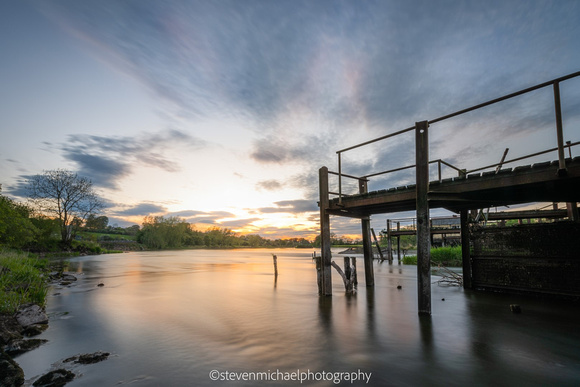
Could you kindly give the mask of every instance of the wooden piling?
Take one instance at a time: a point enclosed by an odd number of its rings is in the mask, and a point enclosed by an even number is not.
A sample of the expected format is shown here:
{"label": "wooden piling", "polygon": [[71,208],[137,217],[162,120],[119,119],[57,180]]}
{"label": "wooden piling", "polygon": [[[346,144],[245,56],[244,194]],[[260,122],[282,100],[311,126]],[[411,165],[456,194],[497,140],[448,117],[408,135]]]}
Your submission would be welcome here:
{"label": "wooden piling", "polygon": [[393,260],[392,252],[392,248],[391,231],[391,220],[389,219],[387,219],[387,256],[390,264]]}
{"label": "wooden piling", "polygon": [[417,254],[418,304],[419,314],[431,314],[430,247],[430,222],[428,198],[429,180],[429,155],[428,132],[428,121],[416,122],[416,201],[417,223]]}
{"label": "wooden piling", "polygon": [[331,264],[337,271],[343,280],[344,285],[346,293],[354,293],[354,282],[352,278],[352,272],[350,264],[350,258],[345,256],[344,261],[344,272],[336,262],[332,261]]}
{"label": "wooden piling", "polygon": [[276,278],[278,275],[277,258],[278,257],[274,254],[272,254],[273,258],[273,262],[275,274]]}
{"label": "wooden piling", "polygon": [[374,230],[375,229],[371,228],[372,235],[379,254],[381,260],[384,260],[384,257],[379,243]]}
{"label": "wooden piling", "polygon": [[472,289],[472,271],[471,258],[469,236],[469,215],[468,210],[462,210],[460,213],[461,241],[462,253],[463,279],[463,285],[464,289]]}
{"label": "wooden piling", "polygon": [[[373,257],[371,236],[370,217],[366,217],[361,219],[361,223],[363,244],[364,261],[365,273],[365,283],[368,288],[374,286],[374,280]],[[359,183],[359,193],[363,194],[368,192],[367,181],[360,178]]]}
{"label": "wooden piling", "polygon": [[321,273],[321,286],[319,289],[319,295],[332,295],[331,261],[331,246],[330,223],[329,215],[326,210],[328,208],[329,200],[328,167],[322,167],[319,171],[320,216],[321,238],[321,263],[320,267]]}
{"label": "wooden piling", "polygon": [[[399,266],[401,263],[401,257],[400,240],[401,236],[399,235],[397,235],[397,248],[398,262]],[[400,231],[400,222],[397,222],[397,231]]]}

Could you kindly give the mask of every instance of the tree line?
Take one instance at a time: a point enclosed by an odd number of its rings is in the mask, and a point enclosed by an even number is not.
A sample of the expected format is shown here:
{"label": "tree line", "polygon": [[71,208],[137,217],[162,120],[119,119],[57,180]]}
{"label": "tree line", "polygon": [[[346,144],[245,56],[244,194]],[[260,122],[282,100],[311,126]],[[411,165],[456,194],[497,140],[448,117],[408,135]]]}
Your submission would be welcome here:
{"label": "tree line", "polygon": [[250,247],[314,247],[313,243],[304,238],[290,238],[273,240],[264,238],[257,234],[245,235],[239,235],[227,228],[212,227],[204,231],[199,230],[193,225],[178,217],[147,216],[144,220],[141,228],[137,235],[137,241],[142,244],[151,249],[163,249],[196,247],[219,248]]}
{"label": "tree line", "polygon": [[108,217],[99,214],[104,205],[94,190],[91,181],[70,171],[59,169],[45,172],[30,178],[27,185],[28,199],[27,203],[21,203],[2,195],[0,185],[0,245],[15,248],[42,251],[70,249],[82,233],[93,232],[106,233],[108,239],[115,239],[108,234],[131,235],[139,243],[150,249],[160,249],[198,247],[220,248],[241,247],[313,247],[313,243],[304,238],[293,238],[272,240],[264,238],[259,235],[239,235],[227,228],[213,227],[203,231],[197,229],[183,219],[176,217],[146,216],[140,228],[137,224],[126,228],[108,226]]}

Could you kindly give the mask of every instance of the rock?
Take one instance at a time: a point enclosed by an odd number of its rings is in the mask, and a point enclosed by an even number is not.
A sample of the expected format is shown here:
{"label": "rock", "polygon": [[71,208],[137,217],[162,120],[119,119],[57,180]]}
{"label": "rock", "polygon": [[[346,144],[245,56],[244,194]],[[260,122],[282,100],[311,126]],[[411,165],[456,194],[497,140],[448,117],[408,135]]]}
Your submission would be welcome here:
{"label": "rock", "polygon": [[398,284],[397,289],[401,290],[399,289],[402,289],[402,287],[403,286],[399,285]]}
{"label": "rock", "polygon": [[92,364],[106,360],[110,354],[110,353],[106,352],[98,351],[97,352],[90,354],[85,354],[79,355],[77,360],[75,360],[75,363],[84,364]]}
{"label": "rock", "polygon": [[21,333],[22,328],[13,316],[0,315],[0,345],[3,346],[9,343],[14,340],[21,339],[22,337]]}
{"label": "rock", "polygon": [[105,286],[104,283],[100,282],[102,283],[100,283],[96,286],[101,287]]}
{"label": "rock", "polygon": [[2,350],[0,348],[0,385],[4,387],[18,387],[24,385],[24,372],[16,362]]}
{"label": "rock", "polygon": [[77,281],[77,277],[73,275],[69,274],[63,274],[61,278],[61,282],[62,281],[74,282]]}
{"label": "rock", "polygon": [[521,308],[520,305],[516,304],[512,304],[510,305],[510,309],[513,313],[518,314],[522,313],[521,312]]}
{"label": "rock", "polygon": [[48,324],[32,324],[24,329],[22,332],[23,336],[30,337],[38,335],[45,331],[47,328],[48,330]]}
{"label": "rock", "polygon": [[42,387],[60,387],[73,380],[76,375],[70,371],[63,369],[57,369],[59,370],[52,371],[44,375],[33,383],[33,386]]}
{"label": "rock", "polygon": [[10,344],[5,347],[5,353],[13,357],[37,348],[45,343],[49,341],[45,339],[33,339],[25,340],[22,339],[18,340],[13,340]]}
{"label": "rock", "polygon": [[41,307],[35,304],[26,304],[22,305],[16,315],[16,319],[21,326],[25,328],[31,325],[36,324],[44,324],[48,323],[48,317],[44,311]]}

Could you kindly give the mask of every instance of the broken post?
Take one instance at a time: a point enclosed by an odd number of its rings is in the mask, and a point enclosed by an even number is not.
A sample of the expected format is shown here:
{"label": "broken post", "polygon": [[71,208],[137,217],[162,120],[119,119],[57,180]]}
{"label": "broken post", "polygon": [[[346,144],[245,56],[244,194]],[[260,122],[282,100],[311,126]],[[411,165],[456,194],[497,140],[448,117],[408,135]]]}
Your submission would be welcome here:
{"label": "broken post", "polygon": [[417,268],[418,290],[418,304],[419,314],[431,314],[430,247],[430,223],[428,197],[429,181],[429,155],[428,132],[428,121],[416,122],[416,202],[417,224]]}
{"label": "broken post", "polygon": [[276,278],[278,275],[277,258],[278,257],[274,254],[272,254],[273,258],[273,261],[275,273]]}
{"label": "broken post", "polygon": [[358,280],[356,266],[356,257],[351,257],[352,266],[351,269],[351,278],[353,282],[354,285],[358,285]]}
{"label": "broken post", "polygon": [[352,268],[350,264],[350,257],[344,257],[344,272],[336,262],[332,261],[331,265],[335,268],[343,280],[344,285],[346,293],[354,293],[354,285],[353,272]]}
{"label": "broken post", "polygon": [[375,229],[371,228],[372,235],[380,257],[381,261],[384,260],[384,257],[379,243],[374,230]]}

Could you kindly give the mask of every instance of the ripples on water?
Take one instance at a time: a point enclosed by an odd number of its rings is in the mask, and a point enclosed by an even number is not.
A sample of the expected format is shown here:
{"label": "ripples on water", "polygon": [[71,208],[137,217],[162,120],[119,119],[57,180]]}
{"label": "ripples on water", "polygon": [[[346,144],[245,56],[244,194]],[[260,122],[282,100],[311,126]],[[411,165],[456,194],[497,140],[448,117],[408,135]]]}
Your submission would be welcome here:
{"label": "ripples on water", "polygon": [[[46,372],[60,361],[75,354],[105,350],[113,355],[102,363],[76,367],[74,371],[80,375],[70,386],[110,386],[132,384],[141,386],[234,385],[300,385],[299,381],[277,382],[212,382],[209,377],[210,371],[256,372],[281,371],[373,372],[369,385],[415,386],[484,385],[504,386],[527,385],[578,385],[580,378],[580,317],[578,305],[513,296],[465,292],[460,288],[432,286],[433,316],[420,319],[417,313],[416,267],[375,262],[375,289],[365,289],[362,259],[358,263],[360,287],[356,295],[345,295],[340,277],[333,271],[333,297],[317,296],[315,265],[311,258],[312,250],[287,250],[207,250],[148,252],[83,257],[70,260],[70,270],[83,274],[75,286],[51,290],[47,308],[51,318],[50,327],[41,337],[50,340],[48,344],[17,358],[29,381]],[[271,252],[278,255],[279,276],[275,280]],[[512,314],[508,306],[514,302],[522,305],[523,314]],[[334,385],[330,382],[310,382],[303,385]],[[334,254],[337,263],[342,263],[342,256]]]}

